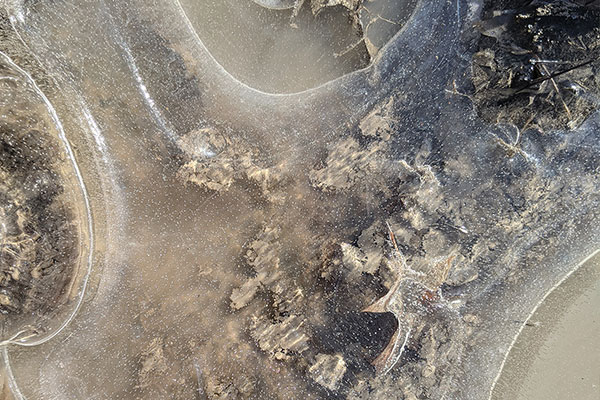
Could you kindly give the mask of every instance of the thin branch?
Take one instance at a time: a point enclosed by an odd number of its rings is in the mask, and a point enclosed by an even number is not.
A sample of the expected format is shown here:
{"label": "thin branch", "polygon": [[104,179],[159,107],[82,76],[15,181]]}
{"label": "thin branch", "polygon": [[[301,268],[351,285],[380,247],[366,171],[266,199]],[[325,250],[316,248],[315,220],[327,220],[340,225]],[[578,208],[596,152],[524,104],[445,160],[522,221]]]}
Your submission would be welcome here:
{"label": "thin branch", "polygon": [[595,62],[600,59],[596,58],[576,65],[572,67],[566,69],[549,75],[544,77],[539,78],[527,84],[520,88],[515,90],[511,95],[516,95],[533,86],[543,82],[547,80],[552,79],[559,76],[567,73],[579,68],[586,66]]}

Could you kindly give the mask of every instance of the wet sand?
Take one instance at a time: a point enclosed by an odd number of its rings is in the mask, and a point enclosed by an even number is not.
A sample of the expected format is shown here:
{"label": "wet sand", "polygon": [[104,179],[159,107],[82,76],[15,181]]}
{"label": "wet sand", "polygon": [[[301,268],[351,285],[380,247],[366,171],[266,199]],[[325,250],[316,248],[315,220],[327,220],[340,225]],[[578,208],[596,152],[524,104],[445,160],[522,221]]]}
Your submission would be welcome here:
{"label": "wet sand", "polygon": [[510,354],[491,398],[492,400],[561,399],[595,400],[600,398],[600,308],[600,256],[597,255],[583,265],[550,294],[528,321]]}

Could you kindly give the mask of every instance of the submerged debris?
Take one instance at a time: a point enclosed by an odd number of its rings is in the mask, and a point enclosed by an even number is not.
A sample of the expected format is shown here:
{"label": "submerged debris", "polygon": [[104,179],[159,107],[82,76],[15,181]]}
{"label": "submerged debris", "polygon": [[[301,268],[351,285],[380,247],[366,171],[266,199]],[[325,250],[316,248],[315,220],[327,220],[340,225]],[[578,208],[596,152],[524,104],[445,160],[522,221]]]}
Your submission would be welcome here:
{"label": "submerged debris", "polygon": [[137,386],[140,388],[145,388],[153,384],[154,376],[164,374],[168,369],[167,361],[164,355],[164,344],[162,338],[154,338],[142,352],[140,358],[140,366],[138,374],[138,382]]}
{"label": "submerged debris", "polygon": [[341,354],[330,355],[326,354],[318,354],[314,364],[310,366],[308,372],[312,379],[319,384],[332,391],[338,390],[340,382],[344,375],[347,369],[346,364]]}
{"label": "submerged debris", "polygon": [[178,175],[183,182],[194,184],[206,190],[218,192],[227,191],[234,182],[244,180],[259,187],[265,197],[272,201],[277,202],[282,201],[273,189],[281,183],[283,165],[270,166],[268,160],[259,158],[257,149],[242,139],[235,140],[228,138],[220,131],[214,128],[202,128],[190,132],[179,140],[178,144],[185,156],[186,162],[179,168]]}
{"label": "submerged debris", "polygon": [[242,287],[233,290],[231,297],[231,305],[233,309],[239,309],[247,305],[254,297],[260,287],[269,288],[277,292],[282,291],[275,285],[279,285],[278,280],[281,276],[279,255],[280,251],[279,236],[280,228],[267,225],[257,238],[250,244],[246,256],[246,260],[253,270],[256,276],[247,280]]}
{"label": "submerged debris", "polygon": [[439,288],[446,280],[454,256],[435,265],[425,274],[417,274],[408,267],[403,255],[399,251],[393,231],[389,228],[390,239],[394,246],[396,253],[391,263],[396,267],[396,279],[386,295],[370,306],[364,309],[363,312],[378,313],[390,312],[395,316],[398,322],[398,328],[381,354],[372,362],[378,373],[384,374],[390,371],[399,360],[411,334],[413,314],[416,310],[421,313],[426,307],[431,307],[435,304],[442,305],[443,300]]}
{"label": "submerged debris", "polygon": [[290,316],[279,322],[274,323],[258,318],[254,318],[251,330],[252,337],[257,341],[260,348],[278,360],[288,359],[295,355],[299,355],[308,349],[308,344],[309,338],[303,331],[304,320],[298,316]]}
{"label": "submerged debris", "polygon": [[[247,246],[245,259],[251,273],[244,283],[232,291],[230,307],[239,312],[259,302],[263,311],[253,313],[250,333],[259,348],[270,357],[294,365],[327,390],[345,393],[366,376],[368,362],[372,363],[378,376],[394,373],[395,378],[412,372],[393,368],[401,362],[406,350],[420,352],[416,342],[436,329],[451,330],[454,336],[447,339],[450,344],[432,349],[435,354],[419,374],[437,381],[451,358],[458,368],[462,350],[462,321],[449,306],[441,291],[451,271],[458,271],[458,263],[454,264],[456,247],[446,233],[432,227],[446,206],[442,200],[441,185],[432,167],[423,163],[427,150],[423,149],[418,161],[394,160],[390,154],[390,144],[394,127],[393,100],[388,99],[365,117],[358,125],[360,134],[369,142],[365,147],[360,138],[346,137],[334,143],[322,164],[308,173],[309,189],[332,196],[342,193],[359,193],[363,203],[389,201],[394,212],[384,218],[377,218],[357,232],[332,240],[330,233],[314,228],[304,240],[306,248],[297,250],[290,264],[290,249],[282,228],[287,202],[272,210],[273,215]],[[320,333],[337,329],[336,324],[345,323],[340,310],[328,311],[330,304],[345,304],[347,313],[359,315],[362,308],[379,296],[379,301],[363,310],[367,314],[392,313],[398,325],[389,337],[378,337],[379,351],[374,353],[356,343],[351,351],[341,340],[330,348],[320,345],[331,333]],[[383,328],[374,326],[360,326],[367,338]],[[343,298],[325,288],[333,284],[344,293]],[[314,211],[304,214],[307,220],[320,218]],[[391,255],[387,238],[391,231],[394,247]],[[413,268],[409,268],[401,247],[405,249]],[[349,370],[354,378],[347,382],[342,379]],[[425,255],[416,249],[426,249]]]}
{"label": "submerged debris", "polygon": [[536,128],[543,131],[559,128],[573,129],[583,122],[588,115],[600,104],[599,91],[600,27],[600,10],[591,2],[586,3],[569,1],[539,1],[527,2],[523,5],[509,1],[504,10],[498,2],[487,1],[484,6],[483,19],[476,25],[482,34],[479,44],[479,51],[473,56],[472,67],[474,90],[474,101],[480,115],[489,122],[507,122],[515,125],[521,130]]}

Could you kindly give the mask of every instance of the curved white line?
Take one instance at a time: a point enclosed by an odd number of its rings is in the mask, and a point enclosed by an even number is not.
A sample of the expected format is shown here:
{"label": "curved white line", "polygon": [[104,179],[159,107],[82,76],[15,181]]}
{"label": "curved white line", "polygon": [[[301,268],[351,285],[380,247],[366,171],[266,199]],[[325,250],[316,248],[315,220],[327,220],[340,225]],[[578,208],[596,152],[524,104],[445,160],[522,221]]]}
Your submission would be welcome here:
{"label": "curved white line", "polygon": [[32,347],[42,344],[52,339],[64,329],[72,320],[82,304],[91,272],[93,261],[94,238],[93,231],[93,222],[88,194],[86,187],[69,141],[66,136],[62,125],[54,108],[46,96],[28,73],[16,64],[4,53],[0,51],[0,56],[12,67],[24,76],[27,82],[31,84],[46,106],[49,113],[58,131],[58,135],[65,148],[75,173],[84,201],[89,237],[89,245],[87,261],[87,269],[84,277],[80,295],[73,310],[67,319],[62,323],[60,327],[49,335],[35,341],[27,342],[17,340],[8,340],[0,344],[4,346],[9,344],[13,344],[21,346]]}
{"label": "curved white line", "polygon": [[326,82],[322,83],[317,86],[297,92],[287,93],[269,93],[252,87],[238,79],[228,71],[224,67],[221,63],[219,63],[206,46],[198,34],[198,33],[189,19],[185,10],[181,4],[180,0],[174,0],[174,1],[189,31],[191,31],[199,43],[201,47],[210,58],[218,67],[221,72],[236,84],[257,94],[266,96],[283,98],[290,97],[317,91],[325,86],[332,84],[334,82],[338,82],[349,76],[355,75],[372,69],[381,59],[386,52],[396,40],[398,36],[402,34],[411,21],[422,6],[422,0],[417,3],[409,19],[383,47],[379,51],[374,59],[365,67],[348,73]]}
{"label": "curved white line", "polygon": [[552,287],[546,293],[531,311],[521,326],[510,344],[502,362],[498,373],[491,386],[489,393],[488,400],[491,400],[494,389],[503,371],[506,362],[510,353],[524,328],[533,315],[549,295],[562,284],[576,271],[584,264],[599,253],[600,253],[600,248],[599,248],[586,257],[581,261]]}
{"label": "curved white line", "polygon": [[8,350],[7,346],[2,346],[2,356],[5,362],[6,373],[7,377],[8,385],[12,395],[14,396],[16,400],[25,400],[25,398],[17,384],[10,366],[9,359]]}
{"label": "curved white line", "polygon": [[295,0],[251,0],[256,4],[264,8],[275,10],[287,10],[292,9],[296,7],[297,1]]}
{"label": "curved white line", "polygon": [[131,50],[118,31],[116,36],[119,36],[118,44],[123,49],[128,66],[134,77],[139,91],[159,125],[168,135],[171,140],[176,140],[177,136],[169,126],[168,122],[166,121],[149,92],[140,73]]}

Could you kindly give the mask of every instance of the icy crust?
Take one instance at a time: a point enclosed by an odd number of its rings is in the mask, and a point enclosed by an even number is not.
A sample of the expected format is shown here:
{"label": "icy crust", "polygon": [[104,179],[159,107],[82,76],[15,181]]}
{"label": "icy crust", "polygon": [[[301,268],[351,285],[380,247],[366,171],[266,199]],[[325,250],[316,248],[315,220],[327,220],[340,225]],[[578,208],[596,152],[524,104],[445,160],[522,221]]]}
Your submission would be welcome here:
{"label": "icy crust", "polygon": [[[19,30],[41,56],[63,54],[49,69],[93,100],[91,108],[104,124],[107,143],[119,149],[120,172],[132,219],[108,221],[125,225],[132,237],[109,245],[112,252],[132,254],[115,272],[122,286],[103,288],[82,315],[78,327],[50,348],[12,358],[18,381],[31,370],[40,384],[30,391],[64,397],[97,393],[130,398],[220,398],[485,399],[518,326],[513,320],[523,318],[548,289],[598,244],[598,111],[573,131],[545,131],[506,124],[489,125],[477,119],[472,100],[471,51],[460,48],[452,20],[467,21],[477,13],[477,4],[440,2],[420,3],[418,15],[369,70],[342,77],[316,90],[289,96],[271,96],[245,87],[218,68],[206,50],[172,24],[168,6],[125,2],[98,10],[98,19],[126,13],[127,29],[117,17],[107,25],[89,23],[92,47],[79,35],[44,35],[55,46],[41,47],[36,40],[48,23],[56,22],[53,11]],[[108,74],[70,53],[98,54],[104,34],[120,43],[115,49],[100,48],[111,63],[124,62]],[[133,88],[118,99],[97,97],[98,86],[117,93],[124,86],[113,74]],[[78,22],[59,13],[63,29],[85,29]],[[26,363],[28,358],[40,360],[39,368]],[[80,366],[103,364],[91,372]],[[139,48],[126,47],[132,36]],[[70,72],[81,69],[80,80]],[[177,96],[186,93],[184,105]]]}
{"label": "icy crust", "polygon": [[188,0],[182,0],[180,4],[185,15],[192,25],[200,40],[223,68],[240,81],[256,89],[271,93],[291,93],[313,88],[348,73],[365,68],[374,60],[379,52],[410,18],[417,0],[297,0],[286,1],[270,0],[249,0],[242,3],[231,0],[200,3]]}
{"label": "icy crust", "polygon": [[[252,276],[240,287],[233,289],[230,297],[232,310],[240,310],[255,302],[263,302],[262,311],[254,314],[249,330],[258,347],[275,360],[285,361],[298,368],[326,390],[348,394],[357,383],[374,373],[385,375],[395,367],[405,349],[418,353],[421,340],[432,340],[426,362],[402,370],[411,386],[419,385],[422,375],[427,375],[428,387],[420,390],[428,396],[446,392],[460,363],[464,334],[459,314],[452,309],[439,290],[447,279],[458,249],[438,230],[429,228],[441,212],[441,187],[431,167],[420,161],[411,166],[406,160],[393,160],[391,145],[394,128],[393,99],[388,99],[365,117],[359,124],[360,136],[344,138],[334,143],[322,163],[322,168],[315,167],[300,179],[281,168],[265,167],[270,173],[272,185],[259,185],[260,194],[270,202],[264,206],[271,215],[259,234],[248,243],[244,257]],[[347,236],[355,228],[347,226],[338,232],[347,241],[334,240],[327,227],[308,227],[311,232],[302,248],[290,248],[289,240],[282,237],[291,202],[289,194],[309,190],[331,195],[341,191],[357,196],[362,205],[385,202],[389,208],[403,210],[375,220],[355,237]],[[178,145],[190,159],[179,171],[179,179],[210,191],[221,192],[251,179],[256,167],[248,162],[255,153],[247,143],[227,141],[215,127],[184,135]],[[340,315],[330,309],[341,299],[326,288],[335,285],[347,294],[345,312],[360,315],[360,310],[377,300],[377,293],[393,290],[390,308],[370,311],[376,313],[391,312],[398,320],[398,333],[391,338],[378,337],[375,344],[383,354],[394,351],[386,360],[355,342],[356,348],[349,353],[343,340],[330,345],[338,352],[328,353],[321,342],[329,334],[318,331],[332,329]],[[415,257],[414,269],[406,264],[404,253],[417,252],[424,247],[420,258]],[[303,209],[307,219],[319,219],[319,214],[307,204]],[[453,267],[453,283],[462,284],[457,277],[464,267],[460,263]],[[397,235],[402,250],[391,248],[390,234]],[[375,327],[361,326],[361,334],[373,336]],[[444,338],[434,339],[436,330],[447,332]],[[272,196],[279,192],[287,192],[288,196]],[[400,348],[396,336],[406,342]],[[369,360],[376,364],[376,357],[380,365],[368,366]],[[184,174],[193,168],[196,173]],[[293,262],[288,256],[294,251]],[[299,268],[303,276],[299,282]]]}
{"label": "icy crust", "polygon": [[[364,215],[362,231],[340,226],[333,237],[324,230],[313,230],[303,249],[291,249],[281,237],[287,202],[272,205],[272,218],[248,245],[245,258],[252,277],[231,293],[231,308],[237,311],[256,301],[263,303],[262,312],[256,313],[249,329],[261,351],[300,370],[327,391],[351,398],[386,398],[399,391],[408,399],[458,396],[462,354],[476,345],[479,316],[468,313],[468,303],[497,285],[518,285],[529,266],[538,263],[560,240],[562,232],[572,230],[576,214],[591,219],[589,206],[597,203],[599,160],[587,154],[594,148],[576,142],[595,132],[586,127],[577,132],[544,134],[535,130],[524,131],[517,147],[502,126],[481,126],[476,141],[467,141],[469,134],[459,132],[434,138],[428,134],[406,132],[397,121],[403,118],[394,96],[381,102],[347,135],[331,143],[323,157],[303,178],[305,190],[317,191],[339,202],[338,195],[356,198]],[[336,330],[346,313],[363,313],[392,313],[398,320],[395,334],[377,338],[374,348],[348,349],[352,340],[342,337],[325,347],[322,330]],[[360,326],[358,335],[377,336],[378,322]],[[281,262],[291,250],[304,264]],[[584,202],[587,216],[577,213]],[[305,217],[319,218],[306,208]],[[303,279],[298,281],[297,269],[302,269]],[[405,144],[399,152],[398,142]]]}
{"label": "icy crust", "polygon": [[2,54],[0,60],[0,89],[2,120],[0,124],[0,329],[2,333],[2,342],[16,339],[23,340],[43,333],[50,328],[49,323],[72,295],[71,287],[77,275],[79,246],[77,226],[68,187],[69,167],[45,105],[17,70],[16,71]]}

